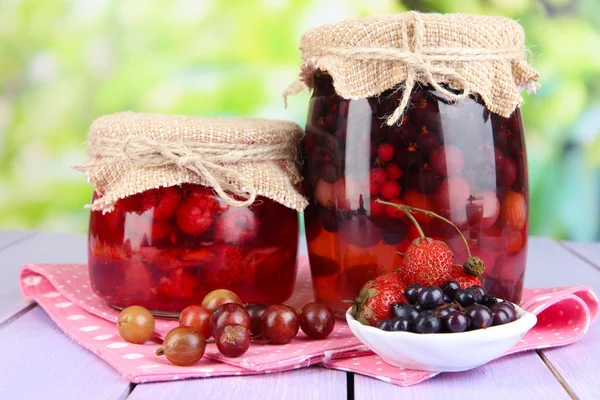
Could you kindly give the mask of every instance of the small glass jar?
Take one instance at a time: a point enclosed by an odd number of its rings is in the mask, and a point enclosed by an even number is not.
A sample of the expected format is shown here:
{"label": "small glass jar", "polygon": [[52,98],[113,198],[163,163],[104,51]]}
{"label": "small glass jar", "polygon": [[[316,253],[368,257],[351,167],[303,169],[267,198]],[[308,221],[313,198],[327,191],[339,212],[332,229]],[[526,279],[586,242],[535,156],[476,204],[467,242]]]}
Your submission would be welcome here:
{"label": "small glass jar", "polygon": [[110,305],[119,308],[135,305],[144,306],[156,314],[177,313],[190,304],[199,304],[207,293],[215,289],[228,289],[238,294],[244,302],[269,304],[285,302],[291,295],[295,281],[298,234],[298,217],[296,211],[261,196],[249,207],[229,206],[208,188],[193,183],[150,190],[119,200],[112,212],[91,211],[89,232],[89,269],[93,290]]}
{"label": "small glass jar", "polygon": [[[402,254],[418,235],[417,230],[399,210],[375,202],[380,199],[436,212],[455,223],[467,239],[472,253],[484,261],[486,268],[481,278],[490,294],[518,303],[521,299],[525,269],[528,229],[528,184],[524,137],[520,113],[518,107],[508,119],[491,113],[477,96],[458,102],[448,101],[428,85],[415,86],[401,124],[388,127],[384,121],[400,103],[402,91],[399,87],[389,90],[376,97],[352,100],[341,99],[334,90],[331,76],[322,72],[316,72],[303,147],[305,189],[311,203],[305,211],[308,249],[316,299],[342,314],[348,307],[344,300],[352,299],[366,282],[382,273],[401,268]],[[415,213],[416,218],[427,236],[445,241],[454,253],[456,264],[462,265],[467,257],[465,244],[452,226],[422,213]]]}

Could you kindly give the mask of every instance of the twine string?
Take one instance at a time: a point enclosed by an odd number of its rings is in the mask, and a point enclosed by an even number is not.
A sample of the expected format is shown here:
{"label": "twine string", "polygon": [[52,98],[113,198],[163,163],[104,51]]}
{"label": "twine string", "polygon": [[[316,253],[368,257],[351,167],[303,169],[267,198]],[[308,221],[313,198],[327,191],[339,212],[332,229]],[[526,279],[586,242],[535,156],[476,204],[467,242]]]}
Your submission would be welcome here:
{"label": "twine string", "polygon": [[269,161],[286,160],[290,159],[290,154],[296,153],[292,143],[256,143],[252,144],[234,143],[206,143],[195,141],[183,141],[159,140],[137,135],[131,135],[124,139],[108,138],[97,138],[88,142],[88,151],[92,157],[92,161],[74,168],[84,171],[88,169],[106,166],[119,162],[125,162],[146,168],[152,168],[173,165],[185,171],[191,172],[202,178],[227,204],[234,206],[249,206],[254,202],[257,196],[257,190],[252,180],[235,168],[235,164],[251,162],[253,163]]}
{"label": "twine string", "polygon": [[[412,90],[417,82],[429,83],[434,89],[452,101],[464,100],[471,92],[469,81],[456,68],[449,66],[456,62],[509,60],[521,58],[526,50],[520,46],[504,48],[422,48],[425,35],[425,26],[420,14],[416,12],[409,12],[406,18],[402,20],[401,33],[401,48],[365,47],[337,47],[310,45],[300,47],[304,59],[314,58],[331,55],[354,60],[366,60],[391,61],[403,63],[407,69],[407,73],[403,88],[403,92],[400,103],[391,115],[387,117],[386,122],[390,126],[402,120],[402,116],[409,103]],[[295,81],[284,93],[284,97],[297,93],[307,85],[300,81]],[[442,82],[452,82],[452,86],[459,90],[458,94],[441,86]],[[412,34],[409,39],[409,31],[412,27]]]}

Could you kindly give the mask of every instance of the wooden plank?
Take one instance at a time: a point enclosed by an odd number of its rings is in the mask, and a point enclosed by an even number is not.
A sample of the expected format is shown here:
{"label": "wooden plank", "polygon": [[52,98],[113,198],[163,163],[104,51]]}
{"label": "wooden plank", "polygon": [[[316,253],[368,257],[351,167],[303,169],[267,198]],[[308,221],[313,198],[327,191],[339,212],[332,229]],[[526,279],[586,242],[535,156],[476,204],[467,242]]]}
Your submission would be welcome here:
{"label": "wooden plank", "polygon": [[385,382],[355,374],[355,399],[389,399],[396,398],[422,400],[427,399],[468,399],[473,398],[474,394],[487,400],[500,399],[539,399],[543,398],[560,399],[571,399],[536,353],[526,353],[521,355],[514,355],[502,358],[474,370],[462,372],[441,374],[429,380],[416,385],[405,387],[395,386]]}
{"label": "wooden plank", "polygon": [[28,306],[29,302],[23,299],[19,289],[18,272],[22,265],[28,263],[79,263],[86,262],[87,256],[87,243],[85,235],[79,234],[43,233],[17,242],[0,252],[0,299],[0,325],[8,319]]}
{"label": "wooden plank", "polygon": [[[530,248],[530,254],[535,253],[532,258],[542,261],[542,264],[552,266],[548,269],[534,268],[530,269],[531,263],[528,267],[528,276],[526,282],[530,285],[542,285],[537,282],[542,282],[548,286],[571,284],[584,284],[593,288],[600,295],[600,246],[596,244],[566,243],[569,250],[552,241],[546,241],[542,243],[534,241],[535,245]],[[580,341],[566,347],[542,350],[543,355],[574,395],[582,399],[600,399],[600,388],[597,382],[600,375],[600,327],[597,322]],[[575,256],[571,251],[578,253],[582,258]]]}
{"label": "wooden plank", "polygon": [[6,399],[32,399],[59,400],[82,399],[115,400],[121,398],[128,392],[129,382],[103,361],[92,353],[77,345],[59,329],[41,308],[37,307],[30,312],[21,317],[11,324],[0,330],[0,379],[0,397]]}
{"label": "wooden plank", "polygon": [[573,254],[552,239],[546,238],[532,238],[529,243],[525,287],[548,287],[574,285],[587,285],[593,288],[596,292],[600,292],[600,275],[596,269],[588,263]]}
{"label": "wooden plank", "polygon": [[37,232],[31,231],[0,231],[0,251],[8,247],[14,243],[27,237],[32,236],[37,234]]}
{"label": "wooden plank", "polygon": [[241,377],[227,377],[207,379],[188,380],[175,382],[156,383],[137,385],[129,396],[128,400],[152,399],[157,400],[165,399],[192,400],[200,399],[257,400],[271,399],[302,400],[312,399],[337,400],[346,400],[347,396],[346,381],[346,376],[344,372],[314,367],[299,370],[272,374]]}
{"label": "wooden plank", "polygon": [[594,243],[572,242],[561,242],[561,244],[579,256],[583,258],[591,264],[600,270],[600,243]]}

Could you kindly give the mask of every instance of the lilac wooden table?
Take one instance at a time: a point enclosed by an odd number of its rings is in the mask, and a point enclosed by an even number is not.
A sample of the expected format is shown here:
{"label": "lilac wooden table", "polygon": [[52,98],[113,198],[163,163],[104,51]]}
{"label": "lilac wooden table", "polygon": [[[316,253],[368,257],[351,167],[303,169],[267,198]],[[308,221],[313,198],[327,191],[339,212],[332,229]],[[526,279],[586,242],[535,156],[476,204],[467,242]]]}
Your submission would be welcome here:
{"label": "lilac wooden table", "polygon": [[[425,399],[472,398],[474,394],[486,399],[600,399],[600,328],[597,324],[581,341],[568,347],[528,353],[506,357],[474,370],[462,373],[444,374],[418,385],[404,388],[358,375],[316,367],[284,373],[240,378],[223,378],[137,385],[131,384],[96,356],[74,343],[57,328],[41,308],[22,299],[18,287],[18,270],[22,264],[40,262],[86,262],[86,243],[84,235],[54,234],[31,232],[0,232],[0,399],[130,399],[261,399],[322,399],[333,400],[351,398],[361,399],[382,398]],[[530,243],[526,285],[539,287],[578,284],[587,284],[600,294],[600,244],[560,243],[544,238],[533,238]]]}

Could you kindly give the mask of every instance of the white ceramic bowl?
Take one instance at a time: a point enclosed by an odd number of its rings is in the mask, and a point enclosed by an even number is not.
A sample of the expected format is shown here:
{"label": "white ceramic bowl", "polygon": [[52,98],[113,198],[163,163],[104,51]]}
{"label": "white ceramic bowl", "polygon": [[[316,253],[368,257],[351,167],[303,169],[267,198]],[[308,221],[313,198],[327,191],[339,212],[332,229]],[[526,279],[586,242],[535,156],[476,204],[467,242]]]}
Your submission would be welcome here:
{"label": "white ceramic bowl", "polygon": [[478,367],[501,356],[515,345],[537,322],[537,316],[516,306],[517,319],[510,323],[489,328],[457,333],[420,334],[405,332],[396,332],[384,331],[374,327],[363,325],[352,317],[349,309],[346,314],[346,319],[353,334],[365,345],[389,364],[407,369],[411,369],[440,372],[452,372],[468,370]]}

